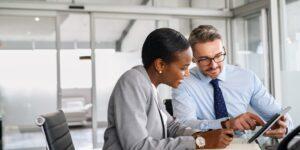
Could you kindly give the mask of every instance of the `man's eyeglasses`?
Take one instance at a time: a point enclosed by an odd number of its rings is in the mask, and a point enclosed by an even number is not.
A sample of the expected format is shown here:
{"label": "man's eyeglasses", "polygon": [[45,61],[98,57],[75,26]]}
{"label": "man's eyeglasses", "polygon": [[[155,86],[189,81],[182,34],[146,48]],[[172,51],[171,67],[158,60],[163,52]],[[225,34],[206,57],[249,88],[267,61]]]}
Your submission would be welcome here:
{"label": "man's eyeglasses", "polygon": [[213,57],[214,58],[206,57],[198,58],[198,59],[194,57],[195,61],[196,62],[202,65],[209,65],[213,60],[216,64],[217,63],[224,61],[226,54],[226,52],[222,52],[224,53],[220,53]]}

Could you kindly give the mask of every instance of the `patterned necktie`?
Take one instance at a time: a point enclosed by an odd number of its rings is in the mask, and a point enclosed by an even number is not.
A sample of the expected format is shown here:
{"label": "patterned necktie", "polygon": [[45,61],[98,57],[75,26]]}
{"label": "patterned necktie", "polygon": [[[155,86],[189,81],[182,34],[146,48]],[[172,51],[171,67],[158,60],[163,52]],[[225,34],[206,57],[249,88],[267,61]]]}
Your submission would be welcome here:
{"label": "patterned necktie", "polygon": [[225,102],[223,97],[222,92],[219,86],[218,81],[220,80],[216,79],[214,79],[209,82],[212,84],[214,91],[214,105],[215,115],[216,119],[225,118],[223,117],[228,117],[228,114]]}

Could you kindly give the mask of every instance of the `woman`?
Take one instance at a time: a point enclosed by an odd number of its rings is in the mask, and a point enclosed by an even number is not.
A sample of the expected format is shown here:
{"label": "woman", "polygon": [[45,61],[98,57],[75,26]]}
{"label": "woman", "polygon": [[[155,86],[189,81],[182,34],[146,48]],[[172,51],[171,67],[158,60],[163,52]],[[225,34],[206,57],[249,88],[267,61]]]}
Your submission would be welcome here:
{"label": "woman", "polygon": [[143,44],[142,53],[142,58],[143,66],[137,66],[131,69],[122,75],[115,86],[111,96],[108,108],[108,128],[106,129],[104,137],[105,141],[103,150],[118,150],[123,149],[127,150],[156,149],[165,149],[176,150],[203,148],[224,148],[230,143],[232,139],[229,135],[233,134],[233,130],[217,130],[201,133],[182,126],[172,117],[166,112],[162,103],[157,94],[156,87],[160,84],[166,84],[174,88],[178,87],[182,79],[189,74],[188,67],[192,59],[192,52],[188,42],[183,35],[173,29],[165,28],[161,28],[150,33]]}

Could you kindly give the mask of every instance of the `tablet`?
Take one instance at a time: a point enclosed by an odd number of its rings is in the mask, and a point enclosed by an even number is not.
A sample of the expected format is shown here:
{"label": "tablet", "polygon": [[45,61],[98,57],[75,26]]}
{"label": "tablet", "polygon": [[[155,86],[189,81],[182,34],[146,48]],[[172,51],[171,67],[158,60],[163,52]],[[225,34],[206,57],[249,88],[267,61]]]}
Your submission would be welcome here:
{"label": "tablet", "polygon": [[260,136],[266,132],[266,131],[272,127],[272,125],[276,123],[278,119],[279,121],[280,117],[284,116],[291,108],[290,106],[289,106],[287,107],[280,112],[275,114],[262,128],[251,137],[248,141],[248,143],[250,143],[254,141]]}

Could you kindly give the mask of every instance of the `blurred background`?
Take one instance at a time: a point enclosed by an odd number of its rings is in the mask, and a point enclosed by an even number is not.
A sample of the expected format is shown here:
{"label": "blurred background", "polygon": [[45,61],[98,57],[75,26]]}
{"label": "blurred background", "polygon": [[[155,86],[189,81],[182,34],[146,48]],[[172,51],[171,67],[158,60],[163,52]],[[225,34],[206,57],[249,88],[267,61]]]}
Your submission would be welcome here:
{"label": "blurred background", "polygon": [[[269,90],[283,106],[292,106],[291,115],[296,126],[300,124],[300,97],[298,89],[300,85],[300,21],[299,16],[300,0],[100,0],[0,0],[0,107],[1,141],[3,149],[11,150],[38,149],[44,149],[46,144],[41,131],[35,124],[35,118],[39,115],[61,109],[65,112],[73,140],[76,149],[101,149],[104,141],[103,135],[107,122],[107,108],[109,97],[118,78],[127,70],[136,65],[141,64],[141,47],[147,35],[156,28],[167,27],[178,30],[188,38],[189,34],[193,28],[203,24],[210,24],[216,27],[223,37],[224,44],[228,52],[226,63],[234,64],[254,71]],[[170,87],[161,84],[159,91],[163,99],[171,98]]]}

